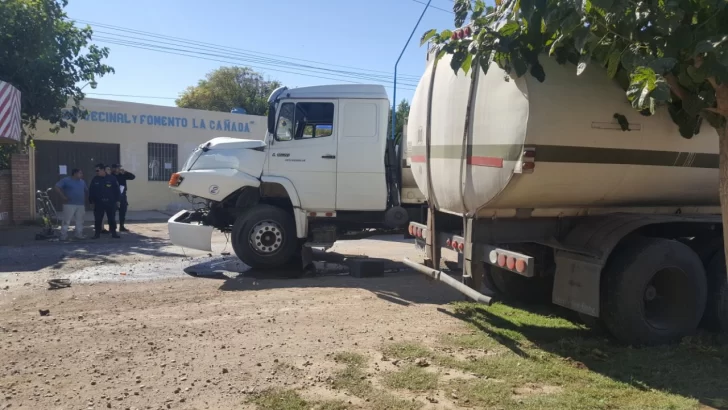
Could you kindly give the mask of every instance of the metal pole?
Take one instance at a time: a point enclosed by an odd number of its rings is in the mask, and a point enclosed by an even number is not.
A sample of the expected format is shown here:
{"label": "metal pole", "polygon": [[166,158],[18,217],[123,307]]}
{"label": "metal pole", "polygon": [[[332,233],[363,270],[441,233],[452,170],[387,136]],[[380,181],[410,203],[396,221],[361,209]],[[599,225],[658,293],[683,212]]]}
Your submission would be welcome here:
{"label": "metal pole", "polygon": [[405,257],[402,262],[407,266],[429,277],[442,282],[447,285],[453,288],[475,301],[489,306],[493,301],[491,297],[484,295],[446,274],[444,272],[421,265],[412,261]]}
{"label": "metal pole", "polygon": [[391,130],[391,138],[394,142],[395,138],[396,114],[396,107],[397,101],[396,97],[397,77],[397,73],[398,65],[405,51],[409,44],[414,33],[417,29],[425,13],[429,7],[432,0],[428,0],[428,1],[419,18],[411,33],[398,58],[395,64],[394,69],[393,99],[392,109]]}

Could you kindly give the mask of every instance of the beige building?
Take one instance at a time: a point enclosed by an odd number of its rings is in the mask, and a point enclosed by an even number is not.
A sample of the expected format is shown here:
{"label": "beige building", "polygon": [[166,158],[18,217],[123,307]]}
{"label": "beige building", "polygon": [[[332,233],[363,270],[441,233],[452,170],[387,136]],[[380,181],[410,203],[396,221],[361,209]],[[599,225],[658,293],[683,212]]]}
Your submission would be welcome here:
{"label": "beige building", "polygon": [[81,104],[89,112],[86,119],[79,121],[73,134],[66,128],[55,134],[48,131],[48,124],[39,123],[35,134],[36,154],[35,179],[36,189],[47,189],[74,168],[83,169],[87,182],[93,177],[94,165],[100,162],[105,164],[120,163],[126,170],[135,174],[137,179],[129,182],[129,210],[152,210],[173,211],[187,205],[186,200],[172,193],[167,187],[168,178],[181,167],[191,152],[200,144],[215,137],[223,136],[250,139],[262,139],[265,135],[266,117],[198,110],[116,101],[86,98]]}

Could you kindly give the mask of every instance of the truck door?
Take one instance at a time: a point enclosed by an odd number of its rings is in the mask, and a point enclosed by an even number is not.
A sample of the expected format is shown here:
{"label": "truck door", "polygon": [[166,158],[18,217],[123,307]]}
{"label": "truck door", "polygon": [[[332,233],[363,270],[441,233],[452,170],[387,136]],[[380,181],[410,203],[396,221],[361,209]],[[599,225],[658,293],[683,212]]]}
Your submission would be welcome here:
{"label": "truck door", "polygon": [[335,209],[336,191],[337,142],[335,121],[337,109],[337,101],[298,101],[283,101],[280,106],[277,124],[269,151],[268,175],[285,177],[293,183],[298,194],[303,208],[308,211],[326,211]]}

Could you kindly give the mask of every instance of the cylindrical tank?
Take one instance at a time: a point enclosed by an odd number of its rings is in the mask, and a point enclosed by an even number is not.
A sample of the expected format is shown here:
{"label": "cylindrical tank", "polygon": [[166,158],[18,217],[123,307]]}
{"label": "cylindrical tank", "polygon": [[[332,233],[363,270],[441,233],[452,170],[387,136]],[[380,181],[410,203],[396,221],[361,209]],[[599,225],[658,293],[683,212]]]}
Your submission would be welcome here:
{"label": "cylindrical tank", "polygon": [[[434,54],[429,54],[427,69],[414,93],[408,124],[408,142],[413,174],[421,191],[442,211],[486,217],[505,216],[570,216],[637,208],[649,212],[712,212],[719,203],[718,188],[718,137],[714,129],[704,122],[699,134],[690,139],[682,138],[665,107],[661,108],[651,117],[643,116],[631,107],[622,89],[608,77],[603,69],[595,64],[578,76],[573,65],[561,66],[545,55],[540,59],[546,73],[546,80],[542,83],[529,75],[514,79],[493,63],[487,74],[478,73],[473,91],[468,133],[464,131],[472,77],[460,71],[457,76],[450,67],[450,55],[442,58],[435,69]],[[428,194],[426,145],[429,125],[432,193]],[[615,118],[615,113],[628,119],[630,131],[623,131]]]}

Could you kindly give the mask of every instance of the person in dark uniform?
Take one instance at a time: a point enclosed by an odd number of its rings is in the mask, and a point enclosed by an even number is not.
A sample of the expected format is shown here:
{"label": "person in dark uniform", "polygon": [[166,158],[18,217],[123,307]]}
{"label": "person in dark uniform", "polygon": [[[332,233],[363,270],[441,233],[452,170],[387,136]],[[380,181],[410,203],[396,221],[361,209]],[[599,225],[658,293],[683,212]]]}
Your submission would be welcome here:
{"label": "person in dark uniform", "polygon": [[128,190],[127,181],[134,180],[135,176],[133,173],[125,171],[122,165],[118,164],[111,164],[111,173],[115,176],[121,189],[119,212],[119,232],[128,232],[125,226],[125,219],[128,206],[127,194]]}
{"label": "person in dark uniform", "polygon": [[106,215],[109,225],[109,229],[113,238],[121,238],[116,231],[116,224],[115,217],[116,209],[119,205],[120,195],[120,189],[117,179],[112,175],[107,174],[104,164],[97,164],[95,169],[96,175],[91,181],[89,191],[89,203],[93,205],[94,209],[95,225],[95,232],[94,239],[99,239],[101,233],[104,214]]}

